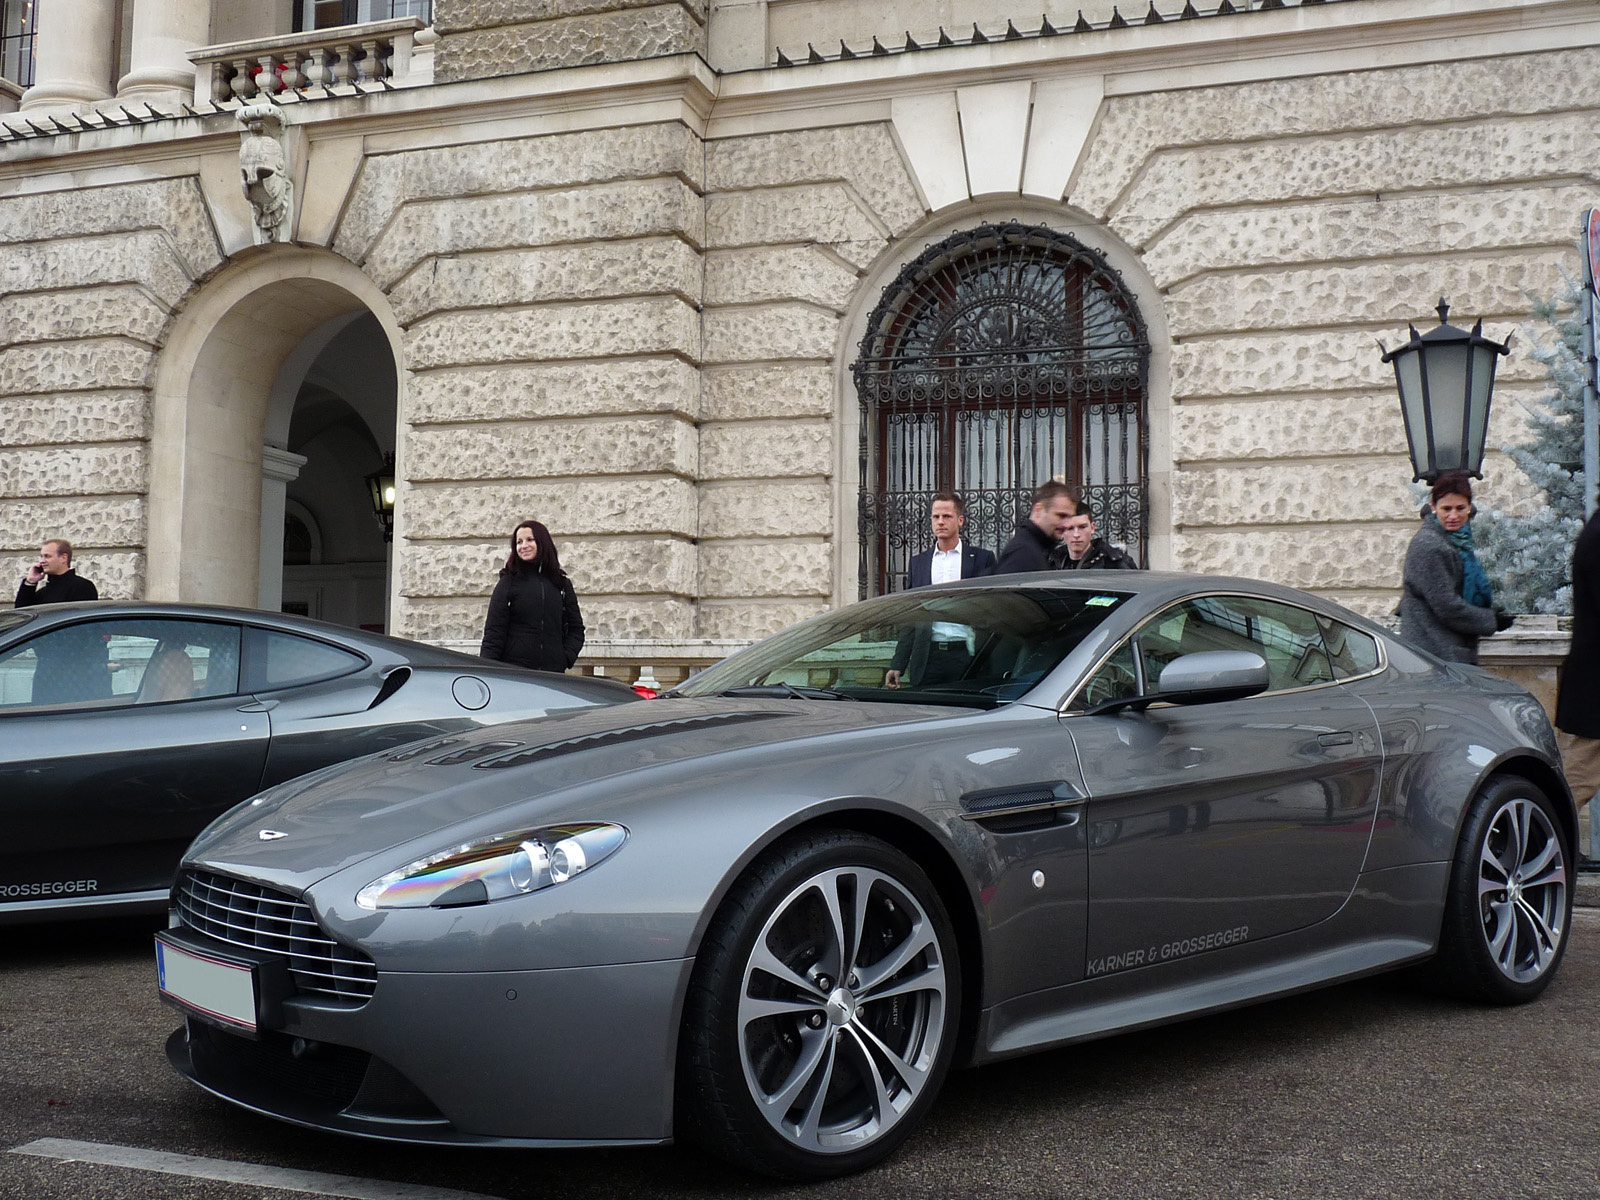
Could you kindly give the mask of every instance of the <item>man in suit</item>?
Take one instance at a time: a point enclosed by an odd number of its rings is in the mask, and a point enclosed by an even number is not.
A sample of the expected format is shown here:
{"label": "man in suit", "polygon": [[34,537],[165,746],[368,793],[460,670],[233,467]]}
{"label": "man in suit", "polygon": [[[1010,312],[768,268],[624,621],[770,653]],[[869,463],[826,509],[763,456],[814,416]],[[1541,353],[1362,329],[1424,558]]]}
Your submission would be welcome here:
{"label": "man in suit", "polygon": [[[1566,778],[1580,810],[1600,790],[1600,512],[1588,519],[1575,544],[1571,566],[1573,619],[1570,648],[1561,672],[1554,720]],[[1600,861],[1579,852],[1579,871],[1600,871]],[[1596,812],[1591,810],[1590,822],[1596,821]]]}
{"label": "man in suit", "polygon": [[[991,551],[964,543],[960,535],[965,522],[965,503],[954,492],[941,492],[934,497],[930,511],[930,522],[936,545],[912,557],[904,585],[908,589],[994,574],[995,556]],[[902,635],[884,680],[887,687],[898,688],[904,682],[926,685],[958,678],[972,659],[965,625],[935,621]]]}

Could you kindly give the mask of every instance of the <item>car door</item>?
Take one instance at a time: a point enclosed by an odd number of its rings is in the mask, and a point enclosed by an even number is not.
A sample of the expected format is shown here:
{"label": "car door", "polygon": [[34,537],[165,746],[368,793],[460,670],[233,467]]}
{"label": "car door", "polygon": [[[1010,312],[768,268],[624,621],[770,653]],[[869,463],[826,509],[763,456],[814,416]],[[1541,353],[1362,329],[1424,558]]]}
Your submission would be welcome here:
{"label": "car door", "polygon": [[1301,928],[1331,916],[1350,895],[1366,855],[1382,763],[1374,718],[1366,705],[1335,682],[1315,614],[1295,606],[1250,596],[1214,595],[1181,602],[1153,618],[1093,676],[1084,690],[1087,699],[1111,698],[1133,687],[1154,693],[1161,668],[1181,654],[1244,649],[1265,658],[1272,681],[1265,694],[1232,701],[1174,705],[1064,718],[1083,766],[1088,803],[1089,881],[1087,977],[1176,960]]}
{"label": "car door", "polygon": [[240,628],[232,623],[142,617],[90,619],[52,628],[0,655],[0,803],[8,836],[0,846],[0,905],[164,891],[184,848],[212,817],[256,791],[266,756],[269,727],[263,714],[239,711],[250,698],[239,695]]}

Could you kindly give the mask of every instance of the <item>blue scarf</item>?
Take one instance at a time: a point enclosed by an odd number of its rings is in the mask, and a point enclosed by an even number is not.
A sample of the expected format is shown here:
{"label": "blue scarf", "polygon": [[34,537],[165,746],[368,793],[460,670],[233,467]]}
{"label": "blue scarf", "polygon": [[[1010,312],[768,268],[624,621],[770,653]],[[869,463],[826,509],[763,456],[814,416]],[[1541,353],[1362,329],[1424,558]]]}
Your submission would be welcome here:
{"label": "blue scarf", "polygon": [[[1493,599],[1491,584],[1475,552],[1474,540],[1470,521],[1453,533],[1441,529],[1460,557],[1463,568],[1462,597],[1468,604],[1483,608],[1492,607]],[[1438,524],[1436,516],[1430,512],[1427,519]]]}

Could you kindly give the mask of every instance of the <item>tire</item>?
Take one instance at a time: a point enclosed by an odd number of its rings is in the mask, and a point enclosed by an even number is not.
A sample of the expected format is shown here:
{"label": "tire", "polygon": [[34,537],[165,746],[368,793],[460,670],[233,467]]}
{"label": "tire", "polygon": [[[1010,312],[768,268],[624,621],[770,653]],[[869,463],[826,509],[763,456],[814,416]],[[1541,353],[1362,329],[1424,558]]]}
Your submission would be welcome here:
{"label": "tire", "polygon": [[822,1179],[859,1171],[893,1153],[927,1114],[951,1065],[960,1017],[960,961],[952,926],[938,894],[924,873],[910,858],[877,839],[843,830],[800,835],[773,848],[740,879],[712,921],[691,978],[680,1045],[676,1123],[679,1135],[746,1169],[784,1179]]}
{"label": "tire", "polygon": [[1564,955],[1572,911],[1572,891],[1567,878],[1571,856],[1567,836],[1548,797],[1532,782],[1516,776],[1500,776],[1490,781],[1473,801],[1458,841],[1446,903],[1434,976],[1443,989],[1459,996],[1497,1005],[1521,1004],[1534,999],[1549,985]]}

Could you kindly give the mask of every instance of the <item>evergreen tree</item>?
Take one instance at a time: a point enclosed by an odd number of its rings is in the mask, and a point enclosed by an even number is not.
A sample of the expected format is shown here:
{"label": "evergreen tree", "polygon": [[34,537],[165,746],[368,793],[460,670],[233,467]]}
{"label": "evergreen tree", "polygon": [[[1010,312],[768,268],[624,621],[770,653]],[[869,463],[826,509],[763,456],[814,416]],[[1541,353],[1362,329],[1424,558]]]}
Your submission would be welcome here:
{"label": "evergreen tree", "polygon": [[1512,613],[1571,614],[1570,558],[1572,546],[1584,522],[1582,463],[1584,368],[1581,346],[1584,337],[1581,283],[1566,275],[1566,285],[1555,298],[1534,302],[1533,321],[1527,329],[1534,359],[1545,365],[1551,388],[1526,409],[1529,415],[1529,440],[1502,448],[1542,493],[1542,504],[1528,515],[1519,517],[1491,508],[1473,526],[1477,551],[1495,587],[1496,601]]}

